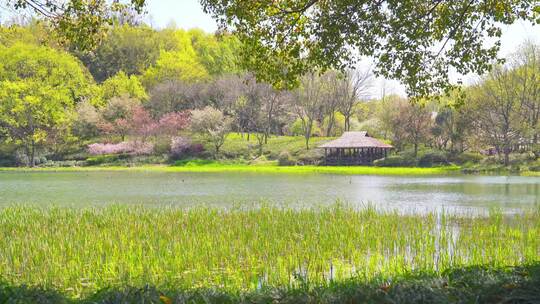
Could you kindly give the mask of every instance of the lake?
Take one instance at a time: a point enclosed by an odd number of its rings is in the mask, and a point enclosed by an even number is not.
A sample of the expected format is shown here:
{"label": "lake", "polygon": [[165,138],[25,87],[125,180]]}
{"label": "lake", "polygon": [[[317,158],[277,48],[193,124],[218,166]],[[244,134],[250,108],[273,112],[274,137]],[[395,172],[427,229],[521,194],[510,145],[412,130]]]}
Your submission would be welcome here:
{"label": "lake", "polygon": [[398,176],[356,176],[321,174],[272,174],[250,173],[175,173],[153,172],[102,171],[98,172],[0,172],[0,201],[2,205],[19,204],[60,205],[81,206],[117,203],[155,205],[174,205],[191,206],[195,205],[242,206],[264,201],[274,203],[303,206],[315,206],[319,204],[328,204],[340,200],[353,204],[372,204],[380,208],[419,212],[443,209],[453,211],[487,210],[491,207],[499,207],[509,211],[540,204],[540,177],[500,176],[477,176],[465,175],[408,177]]}

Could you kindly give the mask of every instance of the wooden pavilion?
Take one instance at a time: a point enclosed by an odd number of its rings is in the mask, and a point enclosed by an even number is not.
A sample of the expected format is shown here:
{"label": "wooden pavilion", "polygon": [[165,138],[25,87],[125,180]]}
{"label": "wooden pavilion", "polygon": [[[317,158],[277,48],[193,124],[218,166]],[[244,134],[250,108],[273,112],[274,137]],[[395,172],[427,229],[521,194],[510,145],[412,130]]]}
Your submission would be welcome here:
{"label": "wooden pavilion", "polygon": [[382,142],[372,137],[365,131],[359,132],[346,132],[339,138],[326,143],[319,146],[319,148],[324,149],[325,159],[325,165],[364,165],[371,164],[374,160],[386,157],[393,146]]}

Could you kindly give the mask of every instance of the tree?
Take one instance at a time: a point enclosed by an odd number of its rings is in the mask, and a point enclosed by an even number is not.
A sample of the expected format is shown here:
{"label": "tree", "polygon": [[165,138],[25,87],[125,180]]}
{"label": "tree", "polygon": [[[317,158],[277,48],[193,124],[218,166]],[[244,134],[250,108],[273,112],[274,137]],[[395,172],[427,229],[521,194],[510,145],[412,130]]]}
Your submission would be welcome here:
{"label": "tree", "polygon": [[292,98],[292,110],[301,121],[305,140],[306,149],[309,149],[309,141],[311,137],[314,124],[316,120],[322,113],[324,105],[324,99],[323,90],[321,82],[321,78],[314,73],[309,73],[302,78],[302,86],[297,90],[294,98]]}
{"label": "tree", "polygon": [[464,152],[466,148],[465,144],[471,133],[472,125],[474,118],[470,110],[470,106],[468,105],[459,106],[445,105],[438,112],[434,119],[431,131],[431,135],[437,148],[448,150],[452,152]]}
{"label": "tree", "polygon": [[323,126],[325,127],[326,135],[327,137],[331,136],[335,123],[335,116],[337,111],[343,95],[344,95],[340,85],[340,81],[341,76],[339,72],[335,71],[329,71],[322,75],[321,83],[323,92],[322,93],[324,97],[323,118]]}
{"label": "tree", "polygon": [[91,53],[86,50],[76,52],[78,56],[86,65],[96,81],[101,82],[123,71],[128,76],[141,74],[150,67],[155,64],[159,56],[162,43],[162,39],[156,31],[147,26],[135,26],[123,25],[113,27],[107,31],[107,35],[97,46]]}
{"label": "tree", "polygon": [[537,22],[538,4],[534,1],[520,1],[504,0],[487,2],[481,0],[391,1],[339,0],[295,0],[289,1],[245,0],[200,0],[205,11],[213,15],[223,30],[229,30],[238,36],[244,47],[242,53],[246,66],[257,73],[258,78],[279,85],[289,84],[308,72],[333,68],[342,70],[351,66],[364,56],[371,57],[375,60],[375,74],[403,81],[410,96],[424,96],[450,89],[448,77],[450,66],[462,74],[473,72],[480,74],[489,69],[489,64],[496,56],[501,44],[497,42],[492,46],[485,46],[483,42],[489,37],[500,37],[502,24],[510,24],[519,19]]}
{"label": "tree", "polygon": [[426,141],[429,135],[429,131],[431,126],[431,112],[427,110],[424,106],[417,104],[407,104],[400,109],[400,113],[397,118],[403,122],[403,126],[404,132],[409,143],[413,144],[414,150],[414,156],[416,157],[418,153],[418,149],[420,144]]}
{"label": "tree", "polygon": [[46,1],[38,0],[13,0],[5,3],[8,7],[18,10],[31,9],[40,17],[48,21],[55,27],[60,38],[68,44],[77,49],[84,50],[89,50],[95,48],[103,38],[106,29],[109,25],[113,24],[119,13],[122,14],[130,9],[134,9],[137,13],[141,13],[146,0],[131,0],[128,4],[117,1],[110,2],[106,1],[72,0],[65,1],[57,0],[50,0]]}
{"label": "tree", "polygon": [[514,71],[507,67],[497,66],[493,70],[484,80],[480,85],[475,88],[471,95],[474,106],[476,134],[486,144],[494,146],[497,152],[504,154],[504,164],[509,166],[509,155],[520,140],[524,130],[524,126],[521,115],[523,103],[522,102],[523,92],[519,83],[519,79]]}
{"label": "tree", "polygon": [[191,83],[177,80],[167,80],[156,85],[150,92],[150,99],[144,106],[149,109],[154,117],[160,117],[170,112],[184,111],[190,109],[202,108],[210,102],[210,93],[208,92],[210,85],[204,82]]}
{"label": "tree", "polygon": [[28,81],[0,81],[0,128],[4,130],[8,135],[8,141],[22,146],[28,159],[28,165],[32,167],[35,165],[35,157],[36,147],[46,141],[49,137],[58,132],[63,131],[67,131],[63,126],[71,124],[74,102],[64,92],[50,86],[45,86],[40,82],[26,80]]}
{"label": "tree", "polygon": [[136,75],[129,76],[121,70],[119,73],[107,79],[103,82],[101,86],[103,93],[103,99],[108,100],[115,97],[125,96],[143,101],[147,99],[148,97],[144,88]]}
{"label": "tree", "polygon": [[190,120],[190,112],[172,112],[164,115],[160,118],[158,123],[159,127],[159,132],[164,135],[173,136],[178,135],[178,132],[188,127]]}
{"label": "tree", "polygon": [[17,43],[9,47],[0,47],[0,130],[8,136],[7,140],[21,146],[24,150],[28,159],[28,165],[34,166],[36,148],[48,140],[58,142],[64,137],[69,136],[71,124],[75,116],[75,105],[79,102],[92,99],[94,88],[88,76],[83,71],[79,62],[72,56],[49,48]]}
{"label": "tree", "polygon": [[286,124],[282,121],[279,121],[281,117],[285,116],[285,105],[290,101],[292,96],[290,92],[281,90],[277,90],[269,86],[267,86],[265,98],[263,100],[263,104],[262,108],[260,112],[263,116],[262,121],[263,121],[262,125],[264,137],[264,143],[266,144],[271,133],[273,130],[277,135],[281,132],[280,128],[280,124]]}
{"label": "tree", "polygon": [[208,73],[202,64],[198,60],[195,54],[181,51],[161,51],[160,55],[155,65],[149,68],[143,75],[143,81],[146,87],[150,88],[159,83],[169,80],[173,80],[191,82],[195,82],[207,79],[209,78]]}
{"label": "tree", "polygon": [[151,116],[150,113],[141,106],[136,106],[133,110],[130,117],[128,119],[128,130],[129,134],[133,136],[142,143],[145,143],[147,139],[151,136],[155,135],[159,128],[159,123],[154,120]]}
{"label": "tree", "polygon": [[209,74],[205,67],[200,61],[194,48],[192,42],[190,35],[186,31],[174,29],[167,29],[160,32],[162,43],[160,54],[155,64],[145,71],[143,77],[143,82],[148,89],[157,84],[167,80],[175,80],[187,82],[195,82],[209,79]]}
{"label": "tree", "polygon": [[414,156],[417,156],[419,145],[427,140],[431,126],[431,113],[424,105],[411,103],[407,99],[395,98],[386,100],[380,115],[380,119],[385,128],[389,129],[392,134],[392,142],[398,149],[402,149],[407,144],[412,144],[414,148]]}
{"label": "tree", "polygon": [[228,34],[215,35],[211,34],[207,34],[201,30],[197,29],[192,29],[188,33],[191,37],[193,47],[195,50],[200,61],[204,66],[211,76],[216,76],[240,72],[239,71],[238,62],[238,55],[240,48],[240,44],[238,40],[235,36]]}
{"label": "tree", "polygon": [[214,108],[208,106],[201,110],[193,110],[191,113],[191,130],[202,135],[214,145],[215,157],[218,156],[220,148],[224,144],[226,136],[230,130],[231,123],[231,119],[227,117],[220,111]]}
{"label": "tree", "polygon": [[139,100],[125,95],[118,97],[114,97],[110,99],[105,107],[101,111],[101,118],[98,126],[100,130],[106,133],[120,136],[123,142],[125,140],[125,136],[130,132],[130,122],[136,109],[140,107],[141,104]]}
{"label": "tree", "polygon": [[533,148],[533,152],[540,157],[540,67],[540,46],[527,41],[525,44],[521,46],[517,53],[513,55],[512,65],[517,78],[517,88],[520,92],[522,107],[522,116],[526,124],[524,137],[530,142]]}
{"label": "tree", "polygon": [[76,118],[74,122],[73,130],[75,135],[81,138],[88,139],[99,135],[99,127],[101,120],[100,114],[96,108],[93,104],[87,101],[82,102],[77,104],[76,109]]}
{"label": "tree", "polygon": [[351,125],[351,117],[355,114],[356,108],[360,101],[368,95],[369,84],[371,76],[370,72],[361,73],[355,70],[349,70],[344,73],[337,71],[329,71],[324,76],[327,87],[325,91],[326,100],[325,104],[326,136],[331,136],[335,121],[336,113],[339,112],[344,115],[344,131],[350,131]]}
{"label": "tree", "polygon": [[266,84],[258,82],[252,74],[245,74],[237,79],[240,81],[237,93],[239,94],[234,104],[234,115],[239,132],[248,132],[247,139],[249,140],[250,132],[259,133],[264,139],[264,135],[266,128],[266,123],[265,114],[263,109],[265,101],[269,96],[271,88]]}
{"label": "tree", "polygon": [[[343,79],[335,84],[338,91],[334,94],[341,97],[338,107],[339,111],[345,117],[345,131],[350,131],[351,127],[351,119],[355,112],[358,112],[360,102],[368,96],[368,91],[371,86],[371,79],[372,75],[370,71],[363,72],[356,70],[348,70],[344,75]],[[338,92],[343,92],[340,96]]]}
{"label": "tree", "polygon": [[80,62],[74,57],[64,52],[47,47],[20,43],[16,43],[9,47],[4,47],[0,46],[0,81],[8,80],[15,81],[35,80],[40,81],[45,85],[49,85],[63,90],[74,103],[78,102],[96,97],[96,87]]}
{"label": "tree", "polygon": [[274,89],[270,85],[262,83],[258,83],[254,77],[251,74],[248,79],[246,94],[249,101],[249,108],[251,109],[248,121],[248,130],[254,133],[257,140],[257,143],[259,155],[262,155],[263,146],[268,142],[268,139],[273,128],[276,129],[277,117],[280,114],[284,114],[284,106],[286,101],[288,101],[290,93]]}

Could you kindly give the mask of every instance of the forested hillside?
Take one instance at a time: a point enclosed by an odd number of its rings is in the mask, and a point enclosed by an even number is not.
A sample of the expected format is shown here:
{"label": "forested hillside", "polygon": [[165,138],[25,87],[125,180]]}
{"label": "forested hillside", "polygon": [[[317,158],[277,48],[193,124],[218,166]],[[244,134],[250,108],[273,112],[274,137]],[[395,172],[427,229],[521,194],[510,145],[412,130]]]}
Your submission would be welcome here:
{"label": "forested hillside", "polygon": [[375,163],[384,166],[428,166],[454,163],[480,169],[490,167],[538,170],[540,114],[540,46],[525,41],[504,65],[494,66],[490,73],[479,78],[478,82],[444,96],[411,100],[394,95],[377,98],[371,95],[374,77],[369,70],[330,71],[305,75],[295,89],[281,90],[259,81],[247,70],[239,55],[245,50],[237,38],[224,32],[212,34],[197,30],[170,28],[157,30],[143,24],[116,24],[93,51],[81,51],[59,42],[46,27],[37,22],[21,25],[4,25],[0,29],[0,166],[58,166],[87,165],[107,163],[167,163],[189,159],[228,159],[241,162],[277,160],[282,164],[318,164],[322,157],[315,144],[350,130],[363,130],[394,145],[396,153]]}

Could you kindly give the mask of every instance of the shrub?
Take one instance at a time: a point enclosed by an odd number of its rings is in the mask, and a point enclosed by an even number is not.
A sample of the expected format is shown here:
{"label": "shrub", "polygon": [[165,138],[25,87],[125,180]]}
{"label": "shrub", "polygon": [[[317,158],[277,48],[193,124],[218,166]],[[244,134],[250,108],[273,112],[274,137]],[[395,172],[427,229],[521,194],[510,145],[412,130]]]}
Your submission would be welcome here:
{"label": "shrub", "polygon": [[532,161],[536,158],[535,157],[533,153],[514,153],[510,154],[510,164],[513,165],[521,165],[528,162]]}
{"label": "shrub", "polygon": [[483,154],[471,152],[465,152],[455,156],[453,159],[456,163],[460,164],[471,163],[477,163],[481,162],[484,158]]}
{"label": "shrub", "polygon": [[381,159],[373,161],[375,166],[388,167],[405,167],[414,166],[416,165],[416,161],[417,160],[412,157],[405,155],[394,155]]}
{"label": "shrub", "polygon": [[144,155],[148,155],[152,153],[154,148],[154,144],[147,142],[122,142],[117,144],[103,143],[96,143],[88,145],[88,152],[92,155],[100,155],[121,154]]}
{"label": "shrub", "polygon": [[14,166],[17,164],[16,151],[16,146],[12,144],[9,144],[5,143],[1,145],[0,146],[0,167],[5,167]]}
{"label": "shrub", "polygon": [[190,156],[196,156],[200,154],[205,150],[202,144],[193,144],[191,139],[183,137],[175,137],[171,140],[170,155],[171,159],[175,160],[183,158]]}
{"label": "shrub", "polygon": [[[31,163],[30,162],[31,157],[22,149],[17,149],[14,153],[14,158],[16,165],[22,165],[27,166]],[[36,149],[33,161],[34,165],[39,165],[44,163],[48,161],[46,157],[43,150],[40,149]]]}
{"label": "shrub", "polygon": [[175,167],[176,166],[200,166],[217,165],[220,163],[219,162],[215,160],[205,159],[184,159],[182,160],[178,160],[174,162]]}
{"label": "shrub", "polygon": [[135,155],[148,155],[152,154],[154,150],[154,146],[152,143],[148,142],[130,142],[132,150],[130,154]]}
{"label": "shrub", "polygon": [[42,167],[79,167],[87,165],[86,161],[74,160],[53,161],[49,160],[43,164],[39,165]]}
{"label": "shrub", "polygon": [[100,156],[90,157],[86,160],[86,165],[92,166],[96,165],[100,165],[106,163],[111,163],[116,161],[120,159],[120,155],[98,155]]}
{"label": "shrub", "polygon": [[278,162],[274,160],[268,160],[268,158],[266,156],[262,155],[250,161],[249,162],[250,165],[276,165]]}
{"label": "shrub", "polygon": [[192,143],[191,139],[183,137],[175,137],[171,139],[170,152],[170,157],[173,159],[179,159],[183,157],[189,150],[192,144]]}
{"label": "shrub", "polygon": [[323,160],[324,156],[323,152],[319,149],[312,149],[308,150],[304,150],[300,152],[297,156],[297,164],[300,165],[316,165],[320,164]]}
{"label": "shrub", "polygon": [[443,151],[436,150],[432,150],[425,153],[420,157],[418,161],[418,165],[421,167],[429,167],[439,165],[448,165],[449,163],[447,155],[447,153]]}
{"label": "shrub", "polygon": [[490,165],[500,165],[502,161],[498,155],[495,155],[487,157],[484,158],[480,161],[481,165],[485,166]]}
{"label": "shrub", "polygon": [[96,155],[117,154],[130,152],[129,151],[130,148],[127,142],[122,142],[120,143],[115,144],[109,143],[96,143],[88,145],[88,152],[92,155]]}
{"label": "shrub", "polygon": [[284,151],[280,153],[278,157],[278,164],[281,166],[289,166],[297,164],[288,151]]}
{"label": "shrub", "polygon": [[535,162],[530,165],[528,169],[530,170],[528,171],[539,172],[540,172],[540,160],[536,160]]}
{"label": "shrub", "polygon": [[171,139],[167,137],[160,137],[159,139],[158,137],[154,144],[154,153],[158,155],[166,155],[170,154],[171,146]]}

